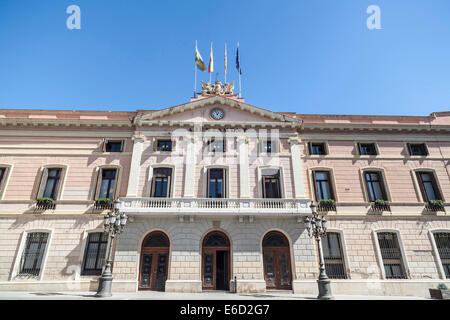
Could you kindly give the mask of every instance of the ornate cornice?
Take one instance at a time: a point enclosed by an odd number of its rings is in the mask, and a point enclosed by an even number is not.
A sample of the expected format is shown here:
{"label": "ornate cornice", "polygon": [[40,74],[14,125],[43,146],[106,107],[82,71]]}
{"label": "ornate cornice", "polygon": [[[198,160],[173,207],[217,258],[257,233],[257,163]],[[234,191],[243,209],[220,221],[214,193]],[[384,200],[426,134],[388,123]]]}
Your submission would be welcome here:
{"label": "ornate cornice", "polygon": [[139,126],[142,125],[148,125],[149,122],[169,116],[180,113],[193,110],[215,104],[219,104],[244,111],[267,118],[274,122],[291,122],[301,125],[302,120],[291,117],[253,106],[240,101],[220,96],[215,96],[203,99],[172,107],[158,111],[154,111],[150,113],[140,114],[134,119],[134,123]]}
{"label": "ornate cornice", "polygon": [[0,120],[0,126],[9,126],[40,127],[102,127],[106,128],[117,127],[132,127],[133,125],[130,120],[95,120],[59,119],[38,119],[34,118],[30,119],[24,118],[4,118]]}

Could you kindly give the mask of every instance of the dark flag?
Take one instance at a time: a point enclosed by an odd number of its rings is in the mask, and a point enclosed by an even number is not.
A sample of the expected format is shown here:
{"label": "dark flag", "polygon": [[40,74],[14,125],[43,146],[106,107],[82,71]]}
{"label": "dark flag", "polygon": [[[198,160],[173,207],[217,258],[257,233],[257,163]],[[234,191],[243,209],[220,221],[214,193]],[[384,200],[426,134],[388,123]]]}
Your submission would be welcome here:
{"label": "dark flag", "polygon": [[240,67],[239,56],[239,47],[237,47],[236,58],[236,69],[238,70],[239,74],[242,74],[242,71]]}

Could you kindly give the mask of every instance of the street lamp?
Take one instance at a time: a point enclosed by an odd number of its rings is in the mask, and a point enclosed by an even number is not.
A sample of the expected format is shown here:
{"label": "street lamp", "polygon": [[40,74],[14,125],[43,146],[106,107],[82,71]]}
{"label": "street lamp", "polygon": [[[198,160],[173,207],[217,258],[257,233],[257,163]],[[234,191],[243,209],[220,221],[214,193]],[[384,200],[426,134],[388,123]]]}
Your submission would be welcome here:
{"label": "street lamp", "polygon": [[110,238],[107,260],[106,261],[106,265],[102,274],[99,280],[99,284],[97,292],[95,296],[98,297],[108,297],[112,296],[111,291],[112,282],[113,278],[111,270],[111,261],[113,242],[116,234],[120,234],[123,230],[125,226],[127,221],[127,217],[124,213],[120,214],[120,201],[116,200],[114,203],[114,211],[107,214],[104,218],[104,227],[106,232],[109,232]]}
{"label": "street lamp", "polygon": [[318,215],[317,211],[317,207],[312,201],[310,207],[312,211],[312,215],[311,219],[307,216],[305,220],[305,225],[309,236],[312,237],[313,236],[317,242],[319,250],[319,258],[320,272],[318,280],[317,280],[319,292],[318,299],[334,299],[331,292],[331,288],[330,281],[326,274],[324,263],[323,253],[321,241],[321,238],[326,236],[327,222],[325,218]]}

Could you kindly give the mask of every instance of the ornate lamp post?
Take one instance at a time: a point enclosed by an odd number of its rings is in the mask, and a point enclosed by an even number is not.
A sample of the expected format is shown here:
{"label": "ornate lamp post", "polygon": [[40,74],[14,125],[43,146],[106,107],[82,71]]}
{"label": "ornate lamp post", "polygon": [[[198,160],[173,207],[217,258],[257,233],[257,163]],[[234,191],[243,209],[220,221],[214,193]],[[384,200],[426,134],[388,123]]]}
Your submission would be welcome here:
{"label": "ornate lamp post", "polygon": [[112,282],[113,278],[111,270],[111,259],[113,243],[116,234],[120,234],[124,228],[127,221],[127,217],[124,213],[120,214],[120,201],[116,200],[114,203],[114,211],[107,214],[104,218],[104,227],[106,232],[109,232],[110,240],[107,258],[106,265],[102,274],[99,279],[99,283],[98,290],[95,296],[98,297],[108,297],[112,296],[111,291]]}
{"label": "ornate lamp post", "polygon": [[317,207],[312,201],[310,207],[312,211],[312,218],[306,217],[305,222],[306,228],[310,237],[314,237],[317,242],[319,250],[319,258],[320,272],[318,280],[317,280],[319,292],[318,299],[335,299],[332,295],[331,290],[330,281],[326,274],[325,270],[321,238],[326,236],[326,232],[327,222],[325,218],[318,215],[317,211]]}

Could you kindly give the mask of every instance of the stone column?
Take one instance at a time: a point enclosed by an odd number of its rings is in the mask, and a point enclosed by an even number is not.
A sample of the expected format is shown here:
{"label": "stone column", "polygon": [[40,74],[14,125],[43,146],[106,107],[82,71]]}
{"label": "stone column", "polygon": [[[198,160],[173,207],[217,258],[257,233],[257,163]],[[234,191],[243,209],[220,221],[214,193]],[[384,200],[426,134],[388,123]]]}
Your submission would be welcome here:
{"label": "stone column", "polygon": [[240,185],[240,198],[250,198],[249,179],[249,166],[248,143],[248,137],[242,136],[238,138],[239,152],[239,165],[240,173],[239,177]]}
{"label": "stone column", "polygon": [[140,171],[141,161],[143,149],[143,142],[145,141],[145,137],[139,133],[135,133],[132,138],[134,142],[132,155],[130,169],[127,192],[126,197],[137,197],[139,177]]}
{"label": "stone column", "polygon": [[194,197],[195,183],[195,137],[191,135],[188,139],[186,150],[185,173],[184,193],[184,197],[192,198]]}
{"label": "stone column", "polygon": [[305,198],[306,196],[304,188],[303,168],[301,160],[300,148],[299,144],[301,140],[299,137],[289,137],[291,155],[292,167],[292,173],[294,180],[294,198]]}

